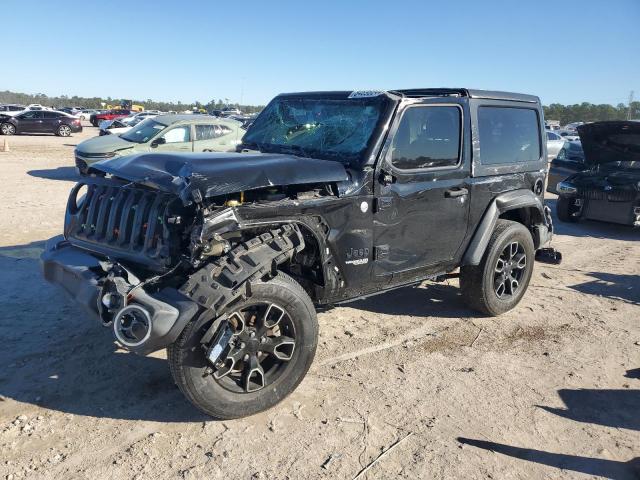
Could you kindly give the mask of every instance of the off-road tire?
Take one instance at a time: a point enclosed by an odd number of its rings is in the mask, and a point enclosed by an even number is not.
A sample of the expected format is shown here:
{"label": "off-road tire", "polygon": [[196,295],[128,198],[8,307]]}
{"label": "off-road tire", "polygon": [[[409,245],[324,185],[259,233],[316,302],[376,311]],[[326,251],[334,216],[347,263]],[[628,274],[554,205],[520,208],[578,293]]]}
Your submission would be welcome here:
{"label": "off-road tire", "polygon": [[[460,283],[463,299],[473,309],[491,316],[498,316],[514,308],[519,302],[526,291],[532,274],[535,251],[533,240],[529,230],[518,222],[500,219],[497,222],[480,264],[476,266],[472,265],[461,267],[460,276]],[[500,256],[509,244],[516,241],[522,246],[526,257],[526,265],[517,291],[508,298],[500,298],[495,290],[494,279],[496,265]]]}
{"label": "off-road tire", "polygon": [[252,302],[274,302],[286,308],[296,329],[296,348],[283,373],[273,382],[254,392],[233,392],[224,388],[210,375],[206,375],[206,370],[210,365],[200,344],[201,339],[211,321],[211,317],[206,310],[187,325],[178,340],[167,349],[168,361],[173,379],[187,399],[200,410],[206,414],[219,419],[230,419],[251,415],[267,409],[279,403],[295,389],[305,376],[312,363],[317,346],[318,326],[315,309],[309,296],[298,283],[286,274],[280,272],[269,281],[260,281],[252,283],[250,297],[236,303],[230,309],[238,309]]}
{"label": "off-road tire", "polygon": [[575,211],[575,205],[571,204],[573,199],[571,199],[559,196],[556,202],[556,213],[559,220],[563,222],[574,223],[579,221],[579,216],[574,215]]}

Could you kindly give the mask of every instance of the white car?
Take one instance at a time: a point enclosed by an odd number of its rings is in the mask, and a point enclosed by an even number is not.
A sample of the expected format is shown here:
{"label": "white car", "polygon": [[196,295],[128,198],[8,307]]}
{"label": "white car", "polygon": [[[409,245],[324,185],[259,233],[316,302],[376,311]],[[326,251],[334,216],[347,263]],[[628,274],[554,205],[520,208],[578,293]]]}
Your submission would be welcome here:
{"label": "white car", "polygon": [[25,111],[25,107],[21,105],[9,104],[5,104],[7,105],[0,105],[0,115],[9,116],[14,116],[20,113]]}
{"label": "white car", "polygon": [[34,111],[38,111],[43,110],[52,111],[53,109],[49,107],[46,107],[40,104],[29,104],[25,109],[25,110]]}
{"label": "white car", "polygon": [[563,137],[558,134],[558,133],[547,130],[546,132],[547,138],[547,145],[548,161],[554,160],[564,145],[566,141]]}
{"label": "white car", "polygon": [[147,118],[152,118],[158,115],[155,111],[145,111],[143,112],[135,113],[121,119],[120,120],[124,123],[132,126]]}
{"label": "white car", "polygon": [[116,119],[112,120],[106,120],[101,122],[99,126],[99,136],[110,135],[119,135],[128,131],[133,127],[133,125],[129,125],[123,122],[124,119]]}
{"label": "white car", "polygon": [[578,135],[577,131],[574,131],[562,130],[557,132],[562,138],[568,141],[579,141],[580,139],[579,135]]}
{"label": "white car", "polygon": [[78,117],[82,120],[88,121],[89,120],[91,115],[97,112],[97,110],[93,109],[84,109],[75,114]]}

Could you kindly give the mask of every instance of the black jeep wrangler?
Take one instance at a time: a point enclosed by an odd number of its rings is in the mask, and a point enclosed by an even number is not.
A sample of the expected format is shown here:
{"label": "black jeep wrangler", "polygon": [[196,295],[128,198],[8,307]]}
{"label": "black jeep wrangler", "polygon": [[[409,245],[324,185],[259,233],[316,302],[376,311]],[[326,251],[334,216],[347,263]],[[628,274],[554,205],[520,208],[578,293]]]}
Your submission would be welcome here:
{"label": "black jeep wrangler", "polygon": [[417,89],[413,90],[300,93],[279,95],[263,110],[244,137],[237,153],[141,154],[96,163],[69,194],[63,237],[51,238],[42,257],[44,276],[58,284],[104,324],[112,327],[119,344],[141,355],[166,347],[172,376],[186,397],[202,411],[219,419],[245,416],[273,406],[296,388],[310,367],[316,349],[318,329],[314,305],[331,305],[429,279],[453,276],[458,269],[462,294],[470,306],[488,315],[498,315],[515,307],[527,290],[536,251],[549,241],[552,231],[549,209],[543,205],[546,159],[543,112],[537,96],[458,89]]}

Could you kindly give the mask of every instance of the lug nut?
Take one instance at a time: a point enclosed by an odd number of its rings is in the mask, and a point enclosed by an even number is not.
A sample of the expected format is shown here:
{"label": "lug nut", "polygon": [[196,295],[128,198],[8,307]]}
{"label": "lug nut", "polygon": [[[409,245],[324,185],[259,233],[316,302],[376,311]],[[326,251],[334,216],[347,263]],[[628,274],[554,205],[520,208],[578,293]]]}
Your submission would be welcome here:
{"label": "lug nut", "polygon": [[244,361],[248,361],[249,359],[249,354],[245,354],[243,358]]}
{"label": "lug nut", "polygon": [[262,337],[260,341],[262,342],[260,343],[266,343],[267,340],[266,337]]}
{"label": "lug nut", "polygon": [[243,341],[240,345],[240,348],[243,349],[247,346],[246,345]]}

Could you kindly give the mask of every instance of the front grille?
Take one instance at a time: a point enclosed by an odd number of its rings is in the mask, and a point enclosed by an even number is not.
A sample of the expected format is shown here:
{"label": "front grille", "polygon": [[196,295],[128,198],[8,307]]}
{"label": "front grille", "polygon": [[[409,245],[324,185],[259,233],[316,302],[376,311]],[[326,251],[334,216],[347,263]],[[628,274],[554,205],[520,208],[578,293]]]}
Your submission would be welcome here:
{"label": "front grille", "polygon": [[606,201],[613,202],[633,202],[638,194],[633,190],[614,189],[610,191],[606,191],[601,189],[589,189],[582,192],[581,193],[583,197],[588,200]]}
{"label": "front grille", "polygon": [[91,158],[104,159],[111,158],[115,156],[115,153],[111,152],[103,153],[104,152],[98,153],[89,153],[80,151],[76,151],[76,155],[78,155],[87,158]]}
{"label": "front grille", "polygon": [[169,205],[175,197],[155,191],[109,185],[89,184],[85,199],[73,212],[74,201],[70,201],[70,213],[73,219],[69,232],[69,237],[99,252],[118,257],[118,255],[131,259],[137,259],[141,256],[144,260],[164,264],[169,254],[169,232],[165,224]]}

